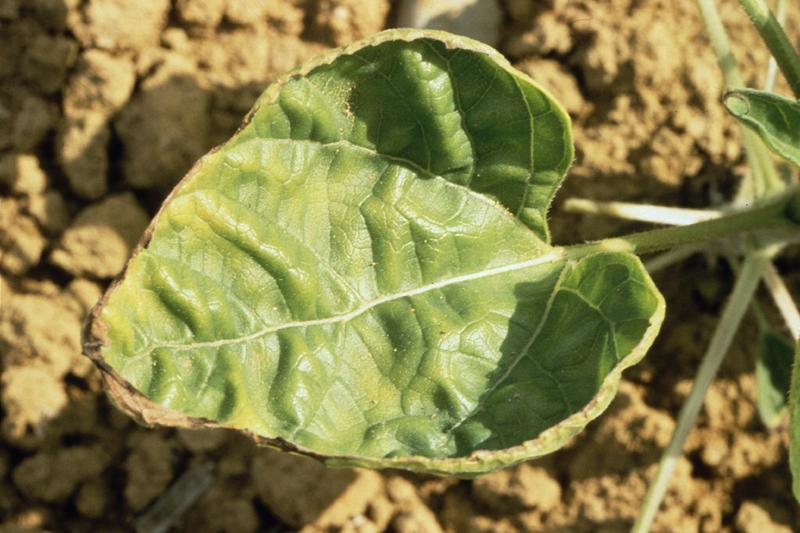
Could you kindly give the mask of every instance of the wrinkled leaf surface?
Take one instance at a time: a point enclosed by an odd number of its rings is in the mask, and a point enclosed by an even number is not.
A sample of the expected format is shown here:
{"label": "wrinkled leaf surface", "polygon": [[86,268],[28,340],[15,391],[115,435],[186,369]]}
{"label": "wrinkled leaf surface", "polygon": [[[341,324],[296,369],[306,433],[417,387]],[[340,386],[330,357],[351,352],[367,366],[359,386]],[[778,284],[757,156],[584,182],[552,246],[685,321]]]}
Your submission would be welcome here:
{"label": "wrinkled leaf surface", "polygon": [[147,423],[193,426],[221,425],[245,431],[261,442],[313,455],[332,465],[363,465],[472,476],[555,450],[605,408],[615,393],[621,370],[639,360],[653,339],[663,316],[663,301],[636,256],[612,252],[580,257],[549,244],[545,213],[573,157],[568,117],[554,99],[485,45],[443,33],[395,30],[323,56],[269,86],[232,140],[203,158],[167,199],[125,272],[96,308],[86,335],[86,351],[103,370],[110,393],[120,405]]}

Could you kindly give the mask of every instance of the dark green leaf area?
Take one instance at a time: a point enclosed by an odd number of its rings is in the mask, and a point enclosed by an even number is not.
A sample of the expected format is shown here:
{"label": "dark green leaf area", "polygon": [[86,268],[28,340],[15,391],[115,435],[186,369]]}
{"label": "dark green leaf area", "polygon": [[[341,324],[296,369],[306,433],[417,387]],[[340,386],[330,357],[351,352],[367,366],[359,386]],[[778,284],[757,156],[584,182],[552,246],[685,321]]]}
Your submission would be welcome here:
{"label": "dark green leaf area", "polygon": [[782,335],[769,331],[762,334],[759,339],[759,346],[756,363],[757,407],[762,421],[768,427],[774,427],[780,420],[787,405],[791,376],[791,372],[794,356],[794,346]]}
{"label": "dark green leaf area", "polygon": [[793,493],[797,501],[800,502],[800,342],[799,340],[795,352],[794,363],[792,369],[789,399],[790,427],[790,447],[789,460],[793,483]]}
{"label": "dark green leaf area", "polygon": [[725,104],[728,111],[747,127],[755,131],[771,150],[796,166],[800,166],[800,102],[771,93],[752,89],[737,89],[727,93],[725,97]]}
{"label": "dark green leaf area", "polygon": [[340,57],[284,84],[274,102],[264,105],[252,118],[260,137],[294,139],[342,146],[351,145],[378,153],[425,176],[439,176],[495,198],[547,241],[546,213],[551,200],[572,160],[568,120],[563,111],[540,89],[510,70],[499,68],[494,58],[488,55],[455,48],[433,39],[419,39],[412,41],[387,41]]}
{"label": "dark green leaf area", "polygon": [[[585,259],[563,270],[542,315],[541,309],[528,309],[525,314],[537,327],[533,335],[509,336],[503,346],[510,353],[513,364],[501,370],[499,378],[494,381],[475,412],[461,422],[457,435],[464,451],[474,448],[502,449],[534,438],[546,429],[585,408],[602,387],[604,381],[615,367],[641,343],[659,306],[659,298],[646,290],[649,281],[635,258],[617,254],[603,254]],[[519,296],[535,287],[522,284],[515,289]]]}

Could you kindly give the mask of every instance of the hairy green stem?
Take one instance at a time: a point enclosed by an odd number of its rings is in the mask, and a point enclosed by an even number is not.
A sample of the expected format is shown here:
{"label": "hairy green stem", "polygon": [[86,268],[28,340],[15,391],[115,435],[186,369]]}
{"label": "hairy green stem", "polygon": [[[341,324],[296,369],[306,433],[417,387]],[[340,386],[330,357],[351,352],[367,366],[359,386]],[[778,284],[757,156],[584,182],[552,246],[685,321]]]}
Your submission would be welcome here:
{"label": "hairy green stem", "polygon": [[[744,200],[762,197],[781,190],[783,186],[777,171],[772,163],[769,153],[766,147],[756,134],[740,126],[743,145],[751,173],[747,178],[743,180],[737,195],[737,200]],[[724,81],[728,89],[744,87],[744,82],[733,55],[728,37],[716,7],[715,0],[695,0],[703,19],[710,42],[723,75]]]}
{"label": "hairy green stem", "polygon": [[581,257],[602,251],[624,251],[639,255],[669,249],[688,244],[695,244],[760,230],[800,230],[800,189],[794,189],[788,193],[777,196],[756,205],[730,212],[721,217],[688,225],[670,227],[636,233],[621,237],[611,238],[579,245],[574,245],[567,248],[567,255],[573,257]]}
{"label": "hairy green stem", "polygon": [[[777,63],[774,57],[770,56],[769,62],[764,84],[764,90],[773,93],[777,74]],[[785,23],[786,0],[777,0],[775,14],[776,19],[782,28]]]}
{"label": "hairy green stem", "polygon": [[638,518],[632,529],[633,533],[644,533],[648,531],[664,496],[672,473],[681,455],[686,438],[693,427],[703,403],[704,396],[733,340],[735,334],[757,287],[763,271],[770,259],[770,253],[760,249],[747,255],[733,290],[726,304],[710,344],[699,369],[691,391],[681,410],[676,427],[670,442],[664,452],[655,478],[650,485]]}
{"label": "hairy green stem", "polygon": [[800,98],[800,57],[792,45],[780,24],[775,18],[764,0],[739,0],[740,4],[748,15],[775,59],[780,69],[790,86],[796,98]]}

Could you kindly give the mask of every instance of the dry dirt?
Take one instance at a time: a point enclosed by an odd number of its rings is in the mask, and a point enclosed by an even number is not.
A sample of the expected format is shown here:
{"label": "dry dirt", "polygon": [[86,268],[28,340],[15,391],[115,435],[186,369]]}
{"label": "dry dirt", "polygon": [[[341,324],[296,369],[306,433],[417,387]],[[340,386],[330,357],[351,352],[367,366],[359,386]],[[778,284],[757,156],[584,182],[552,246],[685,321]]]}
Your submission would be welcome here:
{"label": "dry dirt", "polygon": [[[312,461],[257,448],[233,433],[141,428],[113,409],[101,391],[97,373],[78,352],[82,318],[121,265],[167,190],[200,155],[229,136],[261,90],[279,74],[316,53],[394,25],[400,7],[387,1],[329,0],[0,0],[0,363],[0,440],[0,532],[69,531],[126,531],[192,465],[213,464],[213,483],[177,523],[175,531],[439,531],[624,531],[629,528],[691,380],[732,277],[726,265],[695,257],[656,276],[672,310],[652,353],[628,376],[610,410],[566,449],[552,456],[472,481],[361,471],[329,470]],[[500,3],[499,47],[517,66],[545,84],[565,103],[576,124],[577,162],[558,200],[574,195],[702,206],[730,192],[743,170],[736,130],[718,102],[723,85],[691,0],[506,0]],[[792,500],[788,476],[785,426],[769,432],[760,425],[754,407],[754,326],[747,321],[713,386],[655,524],[655,531],[787,531],[800,529],[800,513]],[[755,84],[768,56],[733,0],[724,0],[721,7],[750,80]],[[562,214],[555,205],[553,221],[557,241],[574,242],[632,229],[631,224]],[[797,253],[779,265],[800,292],[800,260]],[[796,37],[800,11],[790,16],[790,29]]]}

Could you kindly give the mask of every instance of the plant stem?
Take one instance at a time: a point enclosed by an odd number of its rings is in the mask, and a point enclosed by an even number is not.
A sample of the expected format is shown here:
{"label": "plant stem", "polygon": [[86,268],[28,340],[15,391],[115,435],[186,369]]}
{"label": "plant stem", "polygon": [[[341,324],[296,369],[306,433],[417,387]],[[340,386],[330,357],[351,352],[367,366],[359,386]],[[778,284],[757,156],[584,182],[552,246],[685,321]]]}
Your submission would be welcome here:
{"label": "plant stem", "polygon": [[699,369],[691,391],[681,410],[676,427],[671,439],[662,456],[656,476],[650,486],[632,532],[637,533],[644,533],[648,531],[666,491],[669,480],[678,460],[682,454],[683,445],[698,416],[705,394],[730,346],[734,336],[757,287],[762,273],[770,258],[770,253],[760,249],[747,255],[733,290],[726,304],[710,344]]}
{"label": "plant stem", "polygon": [[686,225],[720,217],[723,213],[717,210],[709,209],[693,209],[614,201],[604,202],[581,198],[569,198],[564,205],[565,211],[592,214],[601,214],[623,219],[669,225]]}
{"label": "plant stem", "polygon": [[[777,74],[777,63],[774,57],[770,55],[767,72],[765,77],[764,90],[773,93]],[[786,0],[777,0],[775,16],[781,27],[783,27],[785,22],[785,14]]]}
{"label": "plant stem", "polygon": [[142,515],[134,521],[135,532],[140,533],[166,533],[180,517],[208,488],[214,480],[214,467],[212,463],[194,464]]}
{"label": "plant stem", "polygon": [[750,303],[750,308],[752,312],[756,319],[758,326],[760,334],[764,334],[770,331],[769,323],[761,306],[757,298],[754,296]]}
{"label": "plant stem", "polygon": [[716,7],[715,0],[695,0],[699,9],[705,25],[707,34],[721,70],[726,84],[729,88],[740,87],[744,87],[744,82],[732,52],[727,34]]}
{"label": "plant stem", "polygon": [[[743,180],[737,195],[737,200],[741,201],[761,197],[773,192],[780,191],[783,187],[781,180],[770,158],[767,148],[755,133],[740,126],[742,141],[751,172],[749,176]],[[695,0],[703,19],[711,45],[714,51],[726,85],[728,89],[744,87],[744,81],[739,71],[731,49],[728,37],[716,7],[715,0]]]}
{"label": "plant stem", "polygon": [[740,5],[745,10],[772,54],[790,86],[796,98],[800,98],[800,58],[778,21],[774,17],[764,0],[739,0]]}
{"label": "plant stem", "polygon": [[754,198],[759,198],[779,192],[785,188],[776,169],[768,150],[761,139],[753,131],[742,129],[743,140],[743,144],[751,173],[753,177],[753,184]]}
{"label": "plant stem", "polygon": [[721,217],[689,225],[669,227],[631,234],[623,237],[605,239],[580,245],[574,245],[567,248],[567,254],[572,257],[581,257],[601,251],[624,251],[639,255],[677,247],[686,244],[696,244],[753,231],[768,229],[781,229],[800,230],[800,189],[794,189],[788,194],[778,195],[761,204],[731,212]]}
{"label": "plant stem", "polygon": [[656,256],[644,262],[645,269],[651,274],[668,267],[685,259],[703,250],[703,246],[698,244],[688,244],[672,249]]}
{"label": "plant stem", "polygon": [[774,265],[770,262],[765,269],[763,277],[765,283],[772,298],[793,338],[796,340],[800,339],[800,312],[783,280]]}

